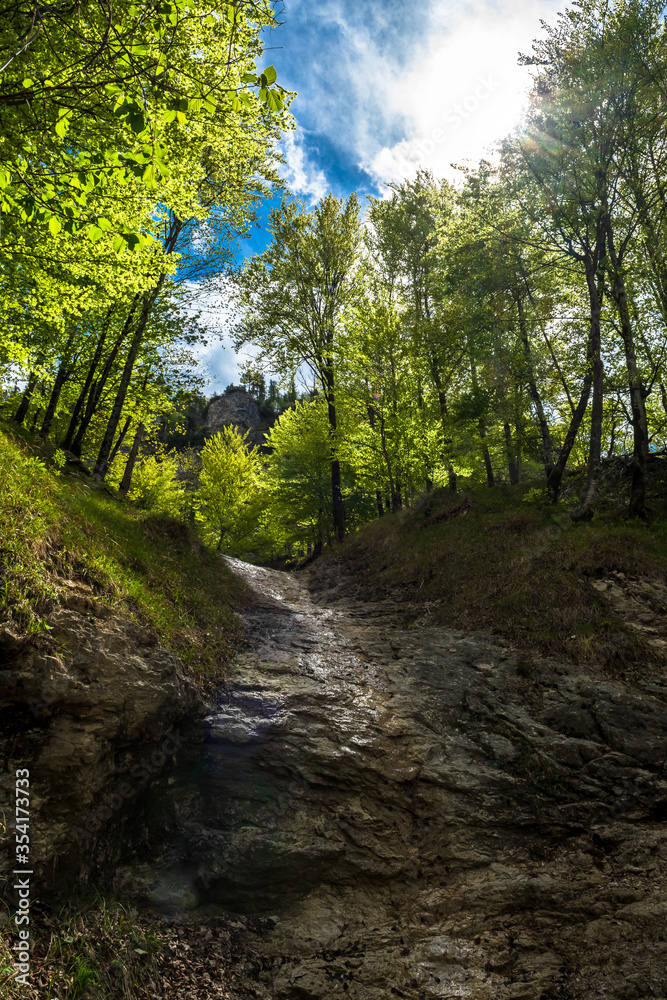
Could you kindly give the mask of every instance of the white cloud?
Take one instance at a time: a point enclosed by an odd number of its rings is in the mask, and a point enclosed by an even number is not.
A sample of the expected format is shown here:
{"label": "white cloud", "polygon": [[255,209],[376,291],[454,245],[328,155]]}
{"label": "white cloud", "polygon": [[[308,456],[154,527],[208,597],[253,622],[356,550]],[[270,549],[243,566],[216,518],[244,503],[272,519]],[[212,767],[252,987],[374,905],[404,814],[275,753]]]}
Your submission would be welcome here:
{"label": "white cloud", "polygon": [[330,186],[323,171],[309,163],[304,150],[300,144],[302,130],[298,129],[284,134],[281,150],[286,160],[282,170],[283,177],[291,191],[295,194],[300,195],[312,202],[318,201],[328,193]]}
{"label": "white cloud", "polygon": [[493,144],[509,133],[519,120],[530,84],[529,70],[517,65],[518,51],[530,51],[532,39],[541,33],[540,18],[553,22],[557,7],[553,0],[510,0],[496,4],[480,2],[454,8],[441,0],[434,6],[426,45],[415,51],[405,74],[392,74],[385,88],[384,99],[409,125],[404,138],[394,144],[360,150],[360,164],[381,182],[396,180],[414,172],[417,163],[432,169],[437,176],[453,176],[451,163],[466,160],[477,162]]}
{"label": "white cloud", "polygon": [[[302,114],[309,127],[321,132],[382,184],[414,173],[418,160],[439,176],[452,176],[451,161],[478,160],[489,146],[507,134],[517,122],[530,84],[530,70],[517,66],[518,51],[530,51],[532,39],[542,34],[540,19],[553,23],[562,0],[419,0],[410,11],[390,3],[382,19],[379,6],[358,4],[358,0],[325,0],[321,6],[307,10],[309,22],[336,27],[337,41],[322,58],[327,73],[320,73],[317,55],[294,108],[297,118]],[[321,173],[313,184],[319,192],[327,185]]]}

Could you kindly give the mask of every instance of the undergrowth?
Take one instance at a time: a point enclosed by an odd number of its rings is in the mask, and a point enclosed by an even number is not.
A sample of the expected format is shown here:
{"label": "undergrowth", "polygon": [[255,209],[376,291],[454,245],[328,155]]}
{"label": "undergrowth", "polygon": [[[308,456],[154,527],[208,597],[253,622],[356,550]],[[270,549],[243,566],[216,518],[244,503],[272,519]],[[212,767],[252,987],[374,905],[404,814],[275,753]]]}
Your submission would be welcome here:
{"label": "undergrowth", "polygon": [[0,995],[7,1000],[79,1000],[83,998],[124,998],[130,1000],[152,994],[158,976],[155,959],[164,946],[157,928],[138,916],[137,911],[116,901],[101,898],[94,904],[70,903],[59,911],[32,913],[32,940],[29,985],[18,982],[15,977],[13,945],[17,942],[14,926],[6,912],[0,929]]}
{"label": "undergrowth", "polygon": [[142,513],[101,486],[58,470],[19,436],[0,428],[0,616],[10,620],[24,633],[48,632],[48,614],[56,607],[68,580],[91,586],[94,597],[126,616],[136,618],[154,630],[162,642],[190,666],[194,675],[205,684],[213,681],[232,655],[241,631],[235,611],[247,600],[248,592],[244,583],[230,571],[222,559],[205,547],[193,530],[179,521]]}

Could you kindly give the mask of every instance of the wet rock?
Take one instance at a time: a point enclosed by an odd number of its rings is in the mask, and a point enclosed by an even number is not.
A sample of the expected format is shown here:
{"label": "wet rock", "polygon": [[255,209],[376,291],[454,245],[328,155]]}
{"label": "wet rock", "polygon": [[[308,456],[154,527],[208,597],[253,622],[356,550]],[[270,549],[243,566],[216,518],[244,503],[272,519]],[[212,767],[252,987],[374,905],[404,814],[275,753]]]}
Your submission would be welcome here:
{"label": "wet rock", "polygon": [[[204,912],[237,912],[251,918],[243,934],[248,947],[267,961],[258,975],[280,997],[320,1000],[336,996],[367,1000],[468,997],[483,1000],[665,996],[664,904],[667,857],[664,823],[667,782],[663,769],[666,730],[660,679],[647,672],[642,689],[594,676],[586,668],[535,659],[529,678],[516,673],[516,656],[484,635],[466,635],[426,624],[417,629],[402,626],[405,607],[391,600],[366,605],[355,599],[353,584],[332,573],[330,589],[312,599],[303,579],[230,561],[258,592],[258,604],[246,616],[249,642],[210,711],[199,747],[190,747],[166,793],[174,820],[150,859],[130,859],[117,876],[141,878],[137,897],[154,901],[161,886],[172,886]],[[163,906],[179,908],[172,891],[163,893]]]}
{"label": "wet rock", "polygon": [[180,745],[178,723],[197,714],[200,700],[179,659],[158,644],[155,636],[140,625],[113,615],[109,609],[100,607],[84,589],[87,613],[74,609],[70,600],[50,617],[49,639],[17,639],[6,628],[3,642],[5,655],[0,674],[0,745],[5,763],[4,777],[0,778],[0,813],[13,813],[13,782],[16,768],[30,769],[30,830],[31,862],[43,895],[60,879],[89,871],[97,855],[118,850],[113,841],[133,804],[157,778]]}

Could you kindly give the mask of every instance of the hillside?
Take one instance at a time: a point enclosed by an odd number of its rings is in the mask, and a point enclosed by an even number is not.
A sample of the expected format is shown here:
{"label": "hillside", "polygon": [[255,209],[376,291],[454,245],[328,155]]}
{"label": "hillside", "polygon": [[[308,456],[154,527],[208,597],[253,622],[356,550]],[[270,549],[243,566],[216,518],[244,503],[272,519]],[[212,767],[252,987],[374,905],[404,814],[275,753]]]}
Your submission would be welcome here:
{"label": "hillside", "polygon": [[117,613],[151,628],[159,641],[181,658],[201,685],[213,684],[232,654],[240,633],[234,610],[242,605],[247,591],[216,554],[205,547],[194,531],[181,521],[140,510],[71,465],[55,466],[53,449],[15,428],[0,425],[0,569],[3,585],[0,601],[0,615],[13,630],[48,641],[48,617],[75,585],[94,603],[103,603]]}
{"label": "hillside", "polygon": [[576,523],[570,518],[585,476],[571,475],[562,503],[556,508],[546,500],[541,481],[467,490],[457,495],[441,489],[424,496],[415,506],[371,523],[323,558],[314,568],[314,580],[325,582],[332,571],[352,576],[362,595],[368,599],[400,595],[406,603],[406,614],[423,619],[425,610],[430,623],[491,632],[526,650],[598,666],[614,673],[643,670],[648,663],[664,664],[667,647],[667,524],[666,459],[651,462],[651,523],[626,518],[624,502],[625,476],[621,462],[609,466],[597,516],[591,521]]}

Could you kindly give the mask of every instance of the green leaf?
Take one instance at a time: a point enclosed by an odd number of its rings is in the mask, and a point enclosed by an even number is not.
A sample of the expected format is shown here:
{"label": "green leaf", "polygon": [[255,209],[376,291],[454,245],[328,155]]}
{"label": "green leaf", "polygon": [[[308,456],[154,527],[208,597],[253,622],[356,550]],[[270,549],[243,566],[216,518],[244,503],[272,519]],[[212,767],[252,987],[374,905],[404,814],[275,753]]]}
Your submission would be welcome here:
{"label": "green leaf", "polygon": [[135,134],[141,134],[146,128],[146,121],[143,112],[132,112],[127,116],[130,127]]}
{"label": "green leaf", "polygon": [[34,81],[30,78],[25,78],[22,83],[22,84],[25,89],[29,89],[30,88],[34,85]]}
{"label": "green leaf", "polygon": [[168,109],[163,112],[163,118],[166,123],[170,123],[174,121],[176,117],[177,112],[173,109]]}
{"label": "green leaf", "polygon": [[98,227],[104,231],[108,231],[112,228],[112,224],[110,220],[104,217],[100,217],[97,221]]}
{"label": "green leaf", "polygon": [[125,240],[123,236],[119,234],[114,238],[113,243],[113,247],[114,251],[118,253],[126,248],[126,244]]}
{"label": "green leaf", "polygon": [[277,73],[274,66],[270,64],[264,71],[263,76],[266,80],[269,85],[274,83],[277,78]]}
{"label": "green leaf", "polygon": [[154,188],[156,185],[156,177],[155,168],[153,163],[149,163],[149,165],[144,170],[142,178],[144,182],[148,188]]}
{"label": "green leaf", "polygon": [[88,229],[87,234],[89,239],[94,242],[100,239],[103,235],[103,230],[97,226],[91,225]]}
{"label": "green leaf", "polygon": [[284,106],[282,97],[279,91],[273,90],[268,91],[266,103],[270,110],[275,111],[281,110]]}
{"label": "green leaf", "polygon": [[48,224],[48,228],[51,235],[55,237],[61,230],[62,226],[61,222],[56,216],[52,216],[49,220]]}

